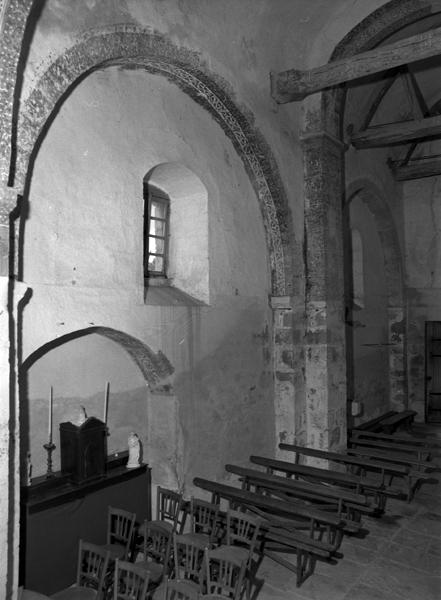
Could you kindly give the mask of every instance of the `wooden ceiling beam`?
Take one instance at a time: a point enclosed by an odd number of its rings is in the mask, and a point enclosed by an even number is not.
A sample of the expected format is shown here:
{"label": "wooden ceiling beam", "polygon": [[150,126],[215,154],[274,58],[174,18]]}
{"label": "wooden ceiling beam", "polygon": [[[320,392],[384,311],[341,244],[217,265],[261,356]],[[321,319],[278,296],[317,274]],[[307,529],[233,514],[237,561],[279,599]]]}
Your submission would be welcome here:
{"label": "wooden ceiling beam", "polygon": [[275,101],[280,104],[301,100],[309,95],[330,87],[407,64],[441,54],[441,28],[436,28],[420,34],[344,59],[333,61],[323,66],[307,70],[290,69],[285,71],[270,74],[271,82],[271,94]]}
{"label": "wooden ceiling beam", "polygon": [[399,166],[398,165],[390,164],[391,169],[395,179],[398,181],[404,181],[428,177],[441,175],[441,159],[431,159],[433,160],[410,161],[408,164]]}
{"label": "wooden ceiling beam", "polygon": [[350,140],[352,145],[357,149],[363,149],[409,143],[413,141],[441,136],[441,115],[436,116],[412,121],[406,121],[372,127],[366,130],[352,135]]}

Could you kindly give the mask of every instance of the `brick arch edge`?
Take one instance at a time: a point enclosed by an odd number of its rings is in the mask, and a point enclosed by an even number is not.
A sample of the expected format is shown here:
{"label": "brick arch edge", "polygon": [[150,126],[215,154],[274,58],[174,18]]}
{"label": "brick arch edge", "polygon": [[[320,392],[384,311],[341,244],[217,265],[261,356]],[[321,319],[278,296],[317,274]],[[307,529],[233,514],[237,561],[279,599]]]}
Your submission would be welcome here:
{"label": "brick arch edge", "polygon": [[99,326],[95,326],[67,334],[46,343],[26,358],[21,367],[21,374],[25,373],[38,359],[51,350],[69,341],[94,333],[101,335],[115,342],[128,353],[141,372],[151,392],[165,391],[169,392],[173,390],[170,379],[174,369],[167,357],[159,350],[155,353],[144,343],[137,338],[124,332],[107,327]]}

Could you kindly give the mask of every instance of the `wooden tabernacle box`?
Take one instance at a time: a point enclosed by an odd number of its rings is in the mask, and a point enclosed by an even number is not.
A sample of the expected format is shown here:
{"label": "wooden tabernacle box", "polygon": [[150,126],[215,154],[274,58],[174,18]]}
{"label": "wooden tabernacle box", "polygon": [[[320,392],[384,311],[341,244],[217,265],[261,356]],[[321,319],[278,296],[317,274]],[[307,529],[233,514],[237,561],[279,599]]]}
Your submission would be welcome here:
{"label": "wooden tabernacle box", "polygon": [[65,422],[60,424],[61,469],[62,474],[68,475],[71,481],[78,484],[102,477],[104,476],[106,471],[107,451],[107,429],[106,424],[94,417],[88,417],[82,425],[77,426],[70,422]]}

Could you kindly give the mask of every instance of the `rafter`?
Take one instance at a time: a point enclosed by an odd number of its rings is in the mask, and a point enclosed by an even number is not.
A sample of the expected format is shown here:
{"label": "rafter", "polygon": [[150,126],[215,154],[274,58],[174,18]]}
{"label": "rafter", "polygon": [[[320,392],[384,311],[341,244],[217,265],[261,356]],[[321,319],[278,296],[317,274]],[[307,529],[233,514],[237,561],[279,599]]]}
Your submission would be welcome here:
{"label": "rafter", "polygon": [[354,147],[358,149],[362,149],[393,145],[396,144],[405,144],[414,141],[441,136],[441,116],[435,116],[423,119],[408,121],[376,126],[365,131],[359,132],[351,136],[351,142]]}
{"label": "rafter", "polygon": [[271,73],[271,96],[280,104],[301,100],[311,94],[330,87],[369,75],[441,54],[441,28],[436,28],[420,34],[344,59],[331,62],[321,67],[305,70],[292,69],[277,73]]}

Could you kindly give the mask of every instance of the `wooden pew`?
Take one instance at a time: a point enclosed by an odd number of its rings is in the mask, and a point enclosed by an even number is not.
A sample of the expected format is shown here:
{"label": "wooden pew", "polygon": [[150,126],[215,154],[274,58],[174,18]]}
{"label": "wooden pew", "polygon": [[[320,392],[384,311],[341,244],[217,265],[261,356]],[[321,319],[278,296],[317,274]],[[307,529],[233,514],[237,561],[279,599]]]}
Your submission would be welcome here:
{"label": "wooden pew", "polygon": [[382,415],[365,422],[357,426],[357,429],[365,431],[372,431],[374,432],[383,430],[381,424],[383,420],[388,418],[398,413],[395,411],[388,411]]}
{"label": "wooden pew", "polygon": [[367,494],[379,512],[384,510],[388,496],[396,497],[397,494],[383,485],[376,484],[368,481],[364,478],[357,475],[342,472],[303,465],[295,464],[291,462],[284,461],[258,456],[250,456],[250,462],[266,467],[269,473],[276,471],[284,473],[289,477],[293,476],[308,480],[312,479],[323,483],[327,483],[341,487],[350,489],[358,494]]}
{"label": "wooden pew", "polygon": [[376,511],[365,495],[358,494],[329,485],[318,484],[282,477],[253,469],[227,464],[225,467],[226,471],[237,475],[241,478],[243,489],[249,490],[252,485],[256,492],[264,491],[279,495],[289,501],[295,499],[314,503],[319,509],[332,510],[345,522],[344,528],[349,531],[355,532],[360,530],[361,514],[375,515]]}
{"label": "wooden pew", "polygon": [[359,436],[351,436],[348,441],[353,446],[357,446],[370,447],[390,455],[393,459],[394,456],[403,457],[407,455],[409,459],[414,460],[421,463],[422,462],[430,461],[434,456],[441,456],[433,452],[433,448],[407,443],[401,443],[372,439],[366,439]]}
{"label": "wooden pew", "polygon": [[381,421],[381,429],[386,433],[394,433],[398,427],[399,428],[403,426],[407,429],[410,430],[412,424],[417,413],[416,411],[410,410],[405,410],[389,417]]}
{"label": "wooden pew", "polygon": [[310,507],[302,506],[248,491],[232,486],[210,482],[212,486],[211,490],[216,501],[221,497],[226,498],[236,504],[241,504],[245,506],[253,506],[268,513],[269,520],[272,516],[281,516],[289,519],[295,529],[305,529],[309,531],[313,539],[322,538],[324,532],[333,551],[337,550],[341,542],[344,524],[344,520],[336,515]]}
{"label": "wooden pew", "polygon": [[352,429],[349,437],[358,439],[363,438],[367,439],[388,441],[392,443],[397,443],[415,445],[430,449],[435,448],[441,448],[441,439],[434,437],[427,436],[427,437],[411,435],[401,436],[396,434],[378,433],[356,429]]}
{"label": "wooden pew", "polygon": [[[217,503],[222,497],[234,505],[240,505],[252,510],[257,508],[258,514],[264,517],[264,535],[262,547],[263,554],[296,573],[296,583],[298,588],[307,577],[313,574],[317,558],[331,559],[340,543],[342,534],[341,528],[339,539],[336,537],[333,544],[314,538],[311,531],[309,535],[296,529],[297,513],[288,503],[266,497],[260,494],[255,494],[233,487],[196,477],[193,481],[194,485],[212,493],[212,500]],[[296,565],[282,558],[278,553],[297,553]],[[291,517],[295,525],[291,525]],[[284,518],[279,518],[281,514]]]}
{"label": "wooden pew", "polygon": [[297,464],[301,455],[320,458],[354,467],[358,469],[360,475],[362,475],[367,471],[371,471],[380,473],[382,485],[386,485],[386,476],[389,477],[389,486],[395,476],[403,479],[406,485],[407,492],[406,497],[409,502],[412,498],[422,478],[420,472],[415,475],[415,471],[411,470],[409,466],[386,461],[375,460],[375,458],[370,456],[361,456],[330,452],[318,449],[282,443],[278,447],[283,450],[294,452],[296,456],[295,460]]}

